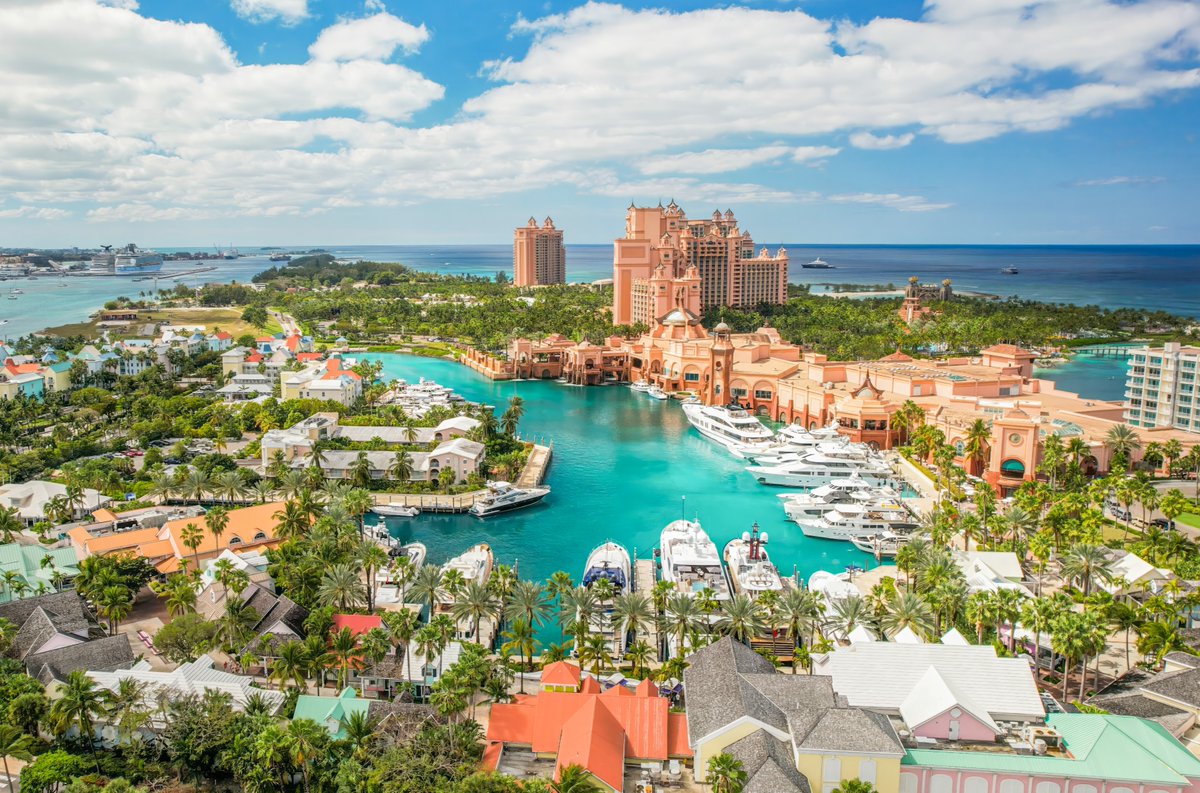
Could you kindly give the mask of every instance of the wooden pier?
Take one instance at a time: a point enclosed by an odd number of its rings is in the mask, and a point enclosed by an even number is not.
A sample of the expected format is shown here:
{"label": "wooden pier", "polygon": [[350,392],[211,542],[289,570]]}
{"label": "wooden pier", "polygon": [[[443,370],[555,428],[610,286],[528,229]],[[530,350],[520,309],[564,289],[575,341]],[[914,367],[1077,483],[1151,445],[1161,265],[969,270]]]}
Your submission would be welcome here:
{"label": "wooden pier", "polygon": [[553,455],[553,444],[547,445],[535,444],[521,473],[514,484],[520,488],[530,488],[538,486],[543,483]]}
{"label": "wooden pier", "polygon": [[[656,561],[652,558],[634,560],[634,590],[645,595],[649,598],[653,598],[653,589],[657,580]],[[638,638],[643,640],[657,652],[661,652],[660,639],[655,621],[651,620],[648,624],[638,631]]]}
{"label": "wooden pier", "polygon": [[376,493],[374,497],[376,505],[390,505],[418,507],[422,512],[435,513],[449,513],[454,514],[467,512],[477,499],[485,495],[486,491],[481,490],[455,495],[422,493],[418,494]]}

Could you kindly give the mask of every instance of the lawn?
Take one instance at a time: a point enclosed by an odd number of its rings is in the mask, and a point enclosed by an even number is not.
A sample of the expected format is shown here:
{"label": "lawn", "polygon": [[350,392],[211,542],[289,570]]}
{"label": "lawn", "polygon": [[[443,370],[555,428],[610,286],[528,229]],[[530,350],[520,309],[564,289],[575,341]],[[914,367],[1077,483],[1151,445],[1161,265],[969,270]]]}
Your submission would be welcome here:
{"label": "lawn", "polygon": [[1192,513],[1183,513],[1177,517],[1177,521],[1192,527],[1200,529],[1200,515]]}
{"label": "lawn", "polygon": [[[254,335],[275,334],[283,329],[272,317],[265,329],[259,329],[241,320],[242,309],[227,307],[206,308],[202,307],[173,307],[161,309],[138,309],[138,320],[122,327],[109,327],[110,336],[117,338],[126,337],[140,337],[142,326],[149,323],[180,325],[203,325],[208,333],[219,329],[230,333],[235,337],[248,333]],[[63,336],[82,335],[88,338],[98,338],[102,333],[94,321],[75,323],[47,329],[46,333]]]}

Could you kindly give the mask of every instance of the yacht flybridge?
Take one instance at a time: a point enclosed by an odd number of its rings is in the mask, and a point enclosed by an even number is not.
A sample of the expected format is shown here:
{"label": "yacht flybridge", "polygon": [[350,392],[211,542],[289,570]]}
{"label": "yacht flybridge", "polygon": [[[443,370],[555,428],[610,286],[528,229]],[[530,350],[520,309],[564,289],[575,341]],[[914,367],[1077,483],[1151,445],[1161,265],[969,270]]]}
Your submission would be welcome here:
{"label": "yacht flybridge", "polygon": [[720,444],[738,456],[744,456],[739,450],[744,447],[758,445],[765,448],[775,436],[773,432],[747,411],[737,406],[722,406],[706,405],[694,398],[683,402],[682,407],[685,415],[692,426],[704,436]]}
{"label": "yacht flybridge", "polygon": [[660,537],[660,548],[663,580],[673,583],[680,592],[693,596],[705,589],[711,590],[716,600],[723,601],[730,599],[730,591],[719,552],[698,521],[689,521],[682,519],[671,522],[663,530]]}
{"label": "yacht flybridge", "polygon": [[772,466],[750,466],[746,470],[751,473],[760,484],[788,487],[807,488],[816,488],[834,481],[857,477],[874,486],[892,486],[894,478],[893,472],[882,459],[861,461],[822,453],[813,452],[798,458]]}
{"label": "yacht flybridge", "polygon": [[868,506],[842,504],[816,518],[796,520],[804,535],[810,537],[848,541],[858,537],[887,534],[909,534],[920,526],[903,504]]}

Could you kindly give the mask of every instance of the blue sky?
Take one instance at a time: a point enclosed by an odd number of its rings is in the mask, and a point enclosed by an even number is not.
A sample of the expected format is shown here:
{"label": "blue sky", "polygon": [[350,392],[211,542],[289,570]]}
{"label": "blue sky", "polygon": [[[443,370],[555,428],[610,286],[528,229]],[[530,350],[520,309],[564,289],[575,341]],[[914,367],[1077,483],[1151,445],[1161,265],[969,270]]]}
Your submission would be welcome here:
{"label": "blue sky", "polygon": [[381,0],[12,0],[0,9],[0,79],[13,90],[0,117],[0,245],[82,245],[136,240],[146,245],[440,243],[503,243],[529,215],[552,215],[573,243],[605,242],[622,232],[624,206],[675,199],[695,216],[730,206],[758,240],[823,243],[1199,243],[1197,122],[1200,118],[1200,5],[1193,1],[1109,2],[1102,0],[942,0],[911,2],[596,3]]}

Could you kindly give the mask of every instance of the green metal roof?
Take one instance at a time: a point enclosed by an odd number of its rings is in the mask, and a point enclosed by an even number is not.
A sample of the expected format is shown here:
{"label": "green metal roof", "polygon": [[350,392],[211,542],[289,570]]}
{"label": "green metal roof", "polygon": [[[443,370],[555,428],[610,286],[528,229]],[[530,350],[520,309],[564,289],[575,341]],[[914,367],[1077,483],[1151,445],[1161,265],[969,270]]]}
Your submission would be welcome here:
{"label": "green metal roof", "polygon": [[[39,583],[45,583],[53,592],[55,573],[70,578],[78,575],[78,557],[76,551],[70,547],[55,549],[47,549],[38,545],[25,545],[18,543],[0,544],[0,574],[11,572],[17,574],[31,589],[25,596],[33,596]],[[0,578],[0,602],[5,602],[11,599],[12,595]],[[50,561],[43,567],[43,560],[47,557]]]}
{"label": "green metal roof", "polygon": [[309,719],[325,727],[334,738],[344,737],[341,721],[354,712],[367,713],[371,701],[358,697],[355,688],[347,687],[336,697],[308,695],[300,695],[297,700],[292,719]]}
{"label": "green metal roof", "polygon": [[1200,760],[1189,752],[1159,724],[1135,717],[1085,714],[1051,714],[1046,721],[1061,734],[1071,757],[1035,756],[983,751],[909,750],[901,764],[1022,774],[1058,775],[1176,785],[1190,785],[1190,779],[1200,778]]}

